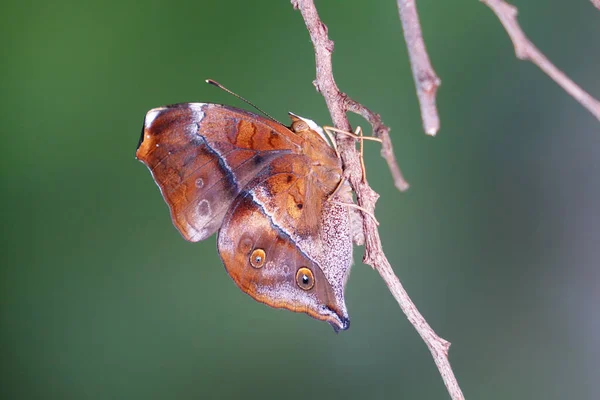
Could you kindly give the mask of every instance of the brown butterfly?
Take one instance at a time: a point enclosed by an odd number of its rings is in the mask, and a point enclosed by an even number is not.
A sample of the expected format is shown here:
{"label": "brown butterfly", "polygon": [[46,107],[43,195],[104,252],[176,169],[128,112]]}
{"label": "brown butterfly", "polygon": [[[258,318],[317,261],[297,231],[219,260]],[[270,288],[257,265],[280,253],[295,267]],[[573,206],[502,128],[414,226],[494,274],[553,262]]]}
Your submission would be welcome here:
{"label": "brown butterfly", "polygon": [[290,113],[292,124],[288,127],[268,118],[243,110],[222,105],[203,103],[183,103],[150,110],[147,114],[136,155],[150,170],[170,210],[173,223],[186,240],[194,242],[206,239],[218,230],[218,251],[229,275],[242,290],[258,301],[273,307],[305,313],[316,319],[327,321],[338,331],[349,328],[349,320],[344,298],[344,290],[352,262],[352,245],[349,208],[339,202],[351,202],[349,190],[338,190],[343,180],[341,162],[333,143],[329,144],[321,128],[313,122]]}

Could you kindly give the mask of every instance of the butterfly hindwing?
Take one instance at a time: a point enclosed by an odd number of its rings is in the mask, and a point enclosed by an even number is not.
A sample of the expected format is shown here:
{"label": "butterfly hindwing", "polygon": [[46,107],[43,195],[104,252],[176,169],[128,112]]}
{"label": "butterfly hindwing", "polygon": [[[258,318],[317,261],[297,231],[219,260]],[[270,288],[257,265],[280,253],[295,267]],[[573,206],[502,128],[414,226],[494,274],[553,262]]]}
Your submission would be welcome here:
{"label": "butterfly hindwing", "polygon": [[[235,202],[225,217],[223,224],[218,236],[218,250],[228,273],[240,288],[258,301],[277,308],[283,308],[297,312],[304,312],[315,318],[327,321],[337,329],[345,329],[348,323],[348,317],[343,297],[336,293],[318,263],[302,251],[284,230],[274,224],[261,205],[250,192],[244,192]],[[303,279],[308,280],[304,286]]]}

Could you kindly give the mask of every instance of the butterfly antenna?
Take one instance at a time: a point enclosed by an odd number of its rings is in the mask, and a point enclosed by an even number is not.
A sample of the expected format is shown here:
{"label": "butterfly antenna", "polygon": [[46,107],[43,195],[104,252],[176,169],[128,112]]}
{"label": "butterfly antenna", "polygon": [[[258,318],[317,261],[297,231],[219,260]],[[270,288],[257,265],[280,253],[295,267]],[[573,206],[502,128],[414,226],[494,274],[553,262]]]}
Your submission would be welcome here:
{"label": "butterfly antenna", "polygon": [[248,100],[234,92],[225,87],[219,83],[211,79],[206,79],[206,83],[213,85],[230,94],[248,104],[273,121],[278,123],[282,125],[279,121]]}

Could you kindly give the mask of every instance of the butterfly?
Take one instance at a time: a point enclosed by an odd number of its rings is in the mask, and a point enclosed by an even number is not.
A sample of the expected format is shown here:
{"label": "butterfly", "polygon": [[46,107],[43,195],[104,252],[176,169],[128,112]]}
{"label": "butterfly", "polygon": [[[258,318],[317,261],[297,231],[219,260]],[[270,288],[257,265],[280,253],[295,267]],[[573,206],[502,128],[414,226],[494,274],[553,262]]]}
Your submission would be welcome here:
{"label": "butterfly", "polygon": [[219,254],[228,273],[240,289],[258,301],[273,307],[304,313],[319,320],[327,321],[337,331],[349,328],[349,318],[344,297],[344,290],[352,262],[352,240],[350,210],[343,203],[351,202],[351,194],[345,188],[341,161],[334,142],[312,121],[290,113],[291,123],[289,127],[273,120],[241,109],[210,103],[183,103],[152,109],[146,115],[136,157],[148,167],[170,210],[173,223],[185,239],[192,242],[202,241],[218,231],[217,244]]}

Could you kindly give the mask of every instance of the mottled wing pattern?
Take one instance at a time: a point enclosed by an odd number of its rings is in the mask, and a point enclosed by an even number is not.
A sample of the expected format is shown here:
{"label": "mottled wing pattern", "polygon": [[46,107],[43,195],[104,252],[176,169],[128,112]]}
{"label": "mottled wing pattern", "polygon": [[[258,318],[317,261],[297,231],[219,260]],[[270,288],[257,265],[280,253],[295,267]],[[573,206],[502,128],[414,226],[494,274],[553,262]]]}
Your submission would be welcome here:
{"label": "mottled wing pattern", "polygon": [[301,140],[284,126],[246,111],[214,104],[185,103],[154,109],[148,112],[136,156],[147,165],[161,190],[163,196],[170,209],[173,222],[186,240],[193,241],[203,240],[216,231],[221,225],[223,217],[235,198],[245,185],[276,158],[286,154],[301,151]]}
{"label": "mottled wing pattern", "polygon": [[[352,249],[348,208],[328,200],[342,179],[341,163],[335,152],[314,129],[312,121],[293,132],[281,124],[246,111],[215,104],[187,103],[154,109],[148,112],[136,155],[150,170],[170,209],[173,223],[188,241],[203,240],[219,229],[218,249],[227,271],[241,289],[257,300],[271,306],[306,313],[315,318],[327,321],[337,330],[348,328],[349,322],[343,292],[352,262]],[[297,281],[306,271],[314,281],[307,286]],[[341,202],[350,202],[352,196],[341,198]]]}
{"label": "mottled wing pattern", "polygon": [[[264,209],[251,192],[244,191],[237,199],[226,216],[218,236],[218,249],[223,262],[230,276],[242,290],[258,301],[277,308],[283,308],[296,312],[304,312],[317,319],[327,321],[337,329],[346,329],[349,323],[347,312],[342,293],[339,297],[328,281],[320,266],[301,251],[293,240],[267,216]],[[300,268],[309,268],[314,276],[314,286],[309,290],[303,290],[298,286],[296,274]],[[264,262],[261,267],[257,268],[251,264],[251,257],[256,250],[264,251]]]}
{"label": "mottled wing pattern", "polygon": [[324,205],[338,186],[342,177],[341,163],[333,151],[318,136],[316,137],[324,146],[319,153],[315,151],[313,142],[304,137],[302,154],[288,154],[273,160],[248,186],[252,191],[255,198],[260,201],[267,214],[272,218],[275,223],[287,232],[295,239],[312,237],[316,242],[319,238],[319,232]]}

